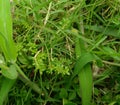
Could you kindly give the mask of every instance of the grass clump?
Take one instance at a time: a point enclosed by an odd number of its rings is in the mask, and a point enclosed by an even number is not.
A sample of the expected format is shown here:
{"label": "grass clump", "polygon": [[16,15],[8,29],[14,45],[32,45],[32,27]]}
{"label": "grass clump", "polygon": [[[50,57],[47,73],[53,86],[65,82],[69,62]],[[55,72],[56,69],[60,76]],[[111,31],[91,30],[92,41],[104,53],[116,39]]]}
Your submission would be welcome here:
{"label": "grass clump", "polygon": [[[109,0],[108,1],[102,0],[81,1],[77,0],[49,0],[45,1],[39,0],[14,0],[11,4],[12,10],[11,8],[13,23],[13,37],[11,33],[11,37],[15,42],[16,48],[11,48],[8,50],[3,50],[2,46],[5,46],[0,44],[0,61],[1,59],[5,62],[6,67],[10,69],[13,72],[17,71],[17,75],[14,79],[13,84],[9,85],[8,90],[5,96],[4,101],[5,105],[13,104],[20,105],[33,105],[31,104],[40,105],[91,105],[107,105],[119,105],[119,99],[120,101],[119,93],[119,89],[120,85],[119,80],[120,79],[119,72],[120,61],[119,36],[119,21],[120,11],[119,6],[120,2],[116,0],[113,1]],[[10,76],[3,74],[4,70],[0,64],[0,72],[2,72],[0,76],[0,89],[2,94],[2,89],[6,86],[5,82]],[[9,53],[15,56],[14,65],[15,63],[15,69],[10,63],[8,58]],[[41,93],[33,91],[36,87]],[[13,54],[14,53],[14,49],[17,49],[17,54]],[[15,79],[18,77],[24,82]],[[0,28],[0,32],[2,32],[2,28]],[[2,24],[0,22],[0,26],[2,27]],[[29,87],[25,86],[29,84]],[[7,95],[8,91],[10,93]],[[14,45],[9,46],[13,47]],[[13,53],[10,53],[11,50]],[[0,1],[4,2],[3,0]]]}

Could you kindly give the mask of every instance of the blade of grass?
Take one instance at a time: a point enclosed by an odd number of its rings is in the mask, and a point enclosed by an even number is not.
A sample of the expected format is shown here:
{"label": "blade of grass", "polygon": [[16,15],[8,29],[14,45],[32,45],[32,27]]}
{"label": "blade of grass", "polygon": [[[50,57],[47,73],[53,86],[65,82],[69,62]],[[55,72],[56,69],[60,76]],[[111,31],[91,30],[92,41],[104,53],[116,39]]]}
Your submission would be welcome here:
{"label": "blade of grass", "polygon": [[86,52],[85,51],[84,56],[82,53],[82,56],[78,58],[78,60],[76,62],[75,68],[73,74],[72,79],[76,76],[78,75],[80,87],[80,90],[82,98],[82,105],[90,105],[90,101],[92,96],[92,87],[93,81],[92,76],[93,78],[92,73],[91,64],[89,64],[93,61],[97,60],[99,61],[100,59],[96,56],[93,54]]}
{"label": "blade of grass", "polygon": [[103,34],[111,36],[118,38],[120,38],[120,34],[119,36],[120,32],[119,29],[118,29],[107,27],[106,28],[102,26],[94,25],[91,26],[85,25],[84,28],[90,30],[102,33]]}
{"label": "blade of grass", "polygon": [[74,72],[72,78],[72,79],[78,74],[81,69],[85,67],[85,65],[86,65],[91,62],[96,60],[100,61],[100,59],[95,55],[91,53],[85,52],[83,56],[79,57],[76,62]]}
{"label": "blade of grass", "polygon": [[82,98],[82,105],[91,105],[92,92],[93,84],[92,72],[91,68],[91,64],[87,63],[89,64],[85,65],[85,67],[80,70],[78,75],[80,87],[80,90]]}
{"label": "blade of grass", "polygon": [[[90,105],[90,103],[92,96],[92,82],[93,84],[92,73],[91,66],[90,62],[95,59],[95,57],[89,53],[86,53],[82,54],[82,55],[77,61],[77,62],[75,66],[74,72],[72,78],[74,78],[74,76],[78,75],[78,76],[80,87],[81,97],[82,95],[81,99],[82,97],[82,105]],[[79,50],[80,49],[76,50],[79,51]],[[78,54],[78,52],[75,53]]]}
{"label": "blade of grass", "polygon": [[[73,77],[74,77],[74,75],[78,74],[78,78],[80,86],[80,89],[82,101],[82,105],[89,105],[91,104],[92,92],[92,85],[93,81],[92,76],[91,64],[89,62],[88,64],[89,60],[89,56],[85,58],[87,59],[85,59],[80,60],[77,58],[81,57],[80,58],[84,55],[86,54],[84,53],[88,51],[85,50],[85,44],[87,44],[82,41],[84,40],[82,40],[77,37],[76,38],[75,44],[75,48],[76,58],[78,59],[77,63],[78,62],[75,66]],[[78,35],[81,36],[79,35],[84,35],[83,19],[82,15],[80,18],[81,18],[80,24],[81,26],[80,25],[80,30],[82,34]],[[82,65],[83,67],[81,67],[81,63],[83,63],[83,65]],[[86,2],[84,1],[80,2],[84,4],[83,2]],[[79,33],[77,32],[76,32],[77,34]],[[82,8],[81,11],[82,13]],[[88,62],[86,62],[87,60]]]}
{"label": "blade of grass", "polygon": [[4,53],[4,55],[7,61],[11,62],[15,62],[16,61],[16,57],[17,55],[16,50],[12,36],[12,21],[10,7],[10,1],[8,0],[0,0],[0,44],[1,48]]}
{"label": "blade of grass", "polygon": [[16,80],[13,80],[6,78],[3,77],[0,81],[2,81],[1,85],[0,94],[0,105],[5,105],[3,104],[7,96],[9,91],[10,91],[11,88],[14,84]]}

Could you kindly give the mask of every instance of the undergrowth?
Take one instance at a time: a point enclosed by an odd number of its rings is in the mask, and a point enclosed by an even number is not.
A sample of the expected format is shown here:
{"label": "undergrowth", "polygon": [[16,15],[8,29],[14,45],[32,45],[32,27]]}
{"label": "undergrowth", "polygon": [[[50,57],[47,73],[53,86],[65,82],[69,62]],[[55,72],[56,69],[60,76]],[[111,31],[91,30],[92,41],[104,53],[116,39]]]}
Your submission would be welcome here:
{"label": "undergrowth", "polygon": [[[8,96],[5,101],[5,105],[62,105],[82,105],[82,97],[79,83],[79,79],[76,75],[74,71],[75,65],[77,61],[75,46],[76,48],[76,38],[80,40],[80,46],[84,47],[85,51],[92,53],[98,57],[98,61],[94,60],[89,63],[92,69],[93,75],[93,89],[92,96],[91,105],[120,105],[120,94],[119,96],[120,88],[120,75],[119,71],[120,67],[120,37],[119,33],[120,19],[120,1],[116,0],[86,0],[85,5],[81,5],[81,2],[78,0],[20,0],[14,0],[11,4],[11,8],[13,23],[13,38],[16,44],[17,49],[18,53],[17,60],[17,64],[30,79],[32,81],[38,85],[42,91],[41,94],[34,92],[31,88],[26,86],[27,84],[22,83],[20,80],[17,80],[13,87],[11,89]],[[3,75],[0,75],[0,84],[2,79]],[[84,56],[84,51],[81,51],[83,54]],[[83,60],[86,61],[90,58]],[[75,74],[74,78],[71,77]],[[81,61],[79,65],[81,65]]]}

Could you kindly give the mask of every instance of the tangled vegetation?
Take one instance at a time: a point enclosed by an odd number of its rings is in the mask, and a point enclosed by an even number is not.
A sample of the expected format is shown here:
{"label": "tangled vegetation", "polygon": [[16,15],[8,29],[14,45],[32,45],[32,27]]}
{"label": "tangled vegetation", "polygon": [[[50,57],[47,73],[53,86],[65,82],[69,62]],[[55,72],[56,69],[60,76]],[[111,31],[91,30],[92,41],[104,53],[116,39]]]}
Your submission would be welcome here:
{"label": "tangled vegetation", "polygon": [[120,65],[120,33],[119,29],[120,23],[120,1],[118,0],[60,0],[14,0],[10,3],[9,0],[0,0],[0,85],[0,105],[68,105],[120,105],[120,94],[119,96],[120,88],[120,71],[119,73]]}

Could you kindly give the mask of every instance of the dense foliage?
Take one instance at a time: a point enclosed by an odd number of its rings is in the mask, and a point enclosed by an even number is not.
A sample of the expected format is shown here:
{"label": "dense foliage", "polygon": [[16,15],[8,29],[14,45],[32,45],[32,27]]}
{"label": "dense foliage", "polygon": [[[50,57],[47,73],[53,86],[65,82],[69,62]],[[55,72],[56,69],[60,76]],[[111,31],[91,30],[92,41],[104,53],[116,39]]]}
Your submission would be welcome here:
{"label": "dense foliage", "polygon": [[[83,100],[82,97],[84,97],[83,93],[86,91],[81,89],[83,81],[84,82],[91,86],[92,79],[91,77],[86,80],[81,79],[83,75],[81,76],[77,70],[85,66],[83,70],[92,71],[93,75],[93,89],[92,96],[91,105],[120,105],[120,94],[119,96],[120,88],[120,71],[119,73],[120,65],[120,36],[119,32],[120,20],[120,0],[88,0],[80,2],[80,0],[18,0],[14,0],[11,4],[11,9],[13,25],[13,39],[14,39],[17,51],[17,58],[16,63],[19,67],[25,74],[28,78],[39,86],[41,90],[41,94],[38,94],[30,84],[28,87],[24,77],[21,75],[20,79],[17,79],[10,91],[5,101],[5,105],[63,105],[81,105]],[[3,76],[1,72],[0,79],[1,84],[3,80]],[[1,54],[0,59],[4,59],[3,56],[2,50],[0,49]],[[86,86],[85,89],[91,88],[90,86]],[[11,50],[14,52],[14,49]],[[22,81],[25,81],[24,84]],[[9,65],[8,63],[5,65]]]}

